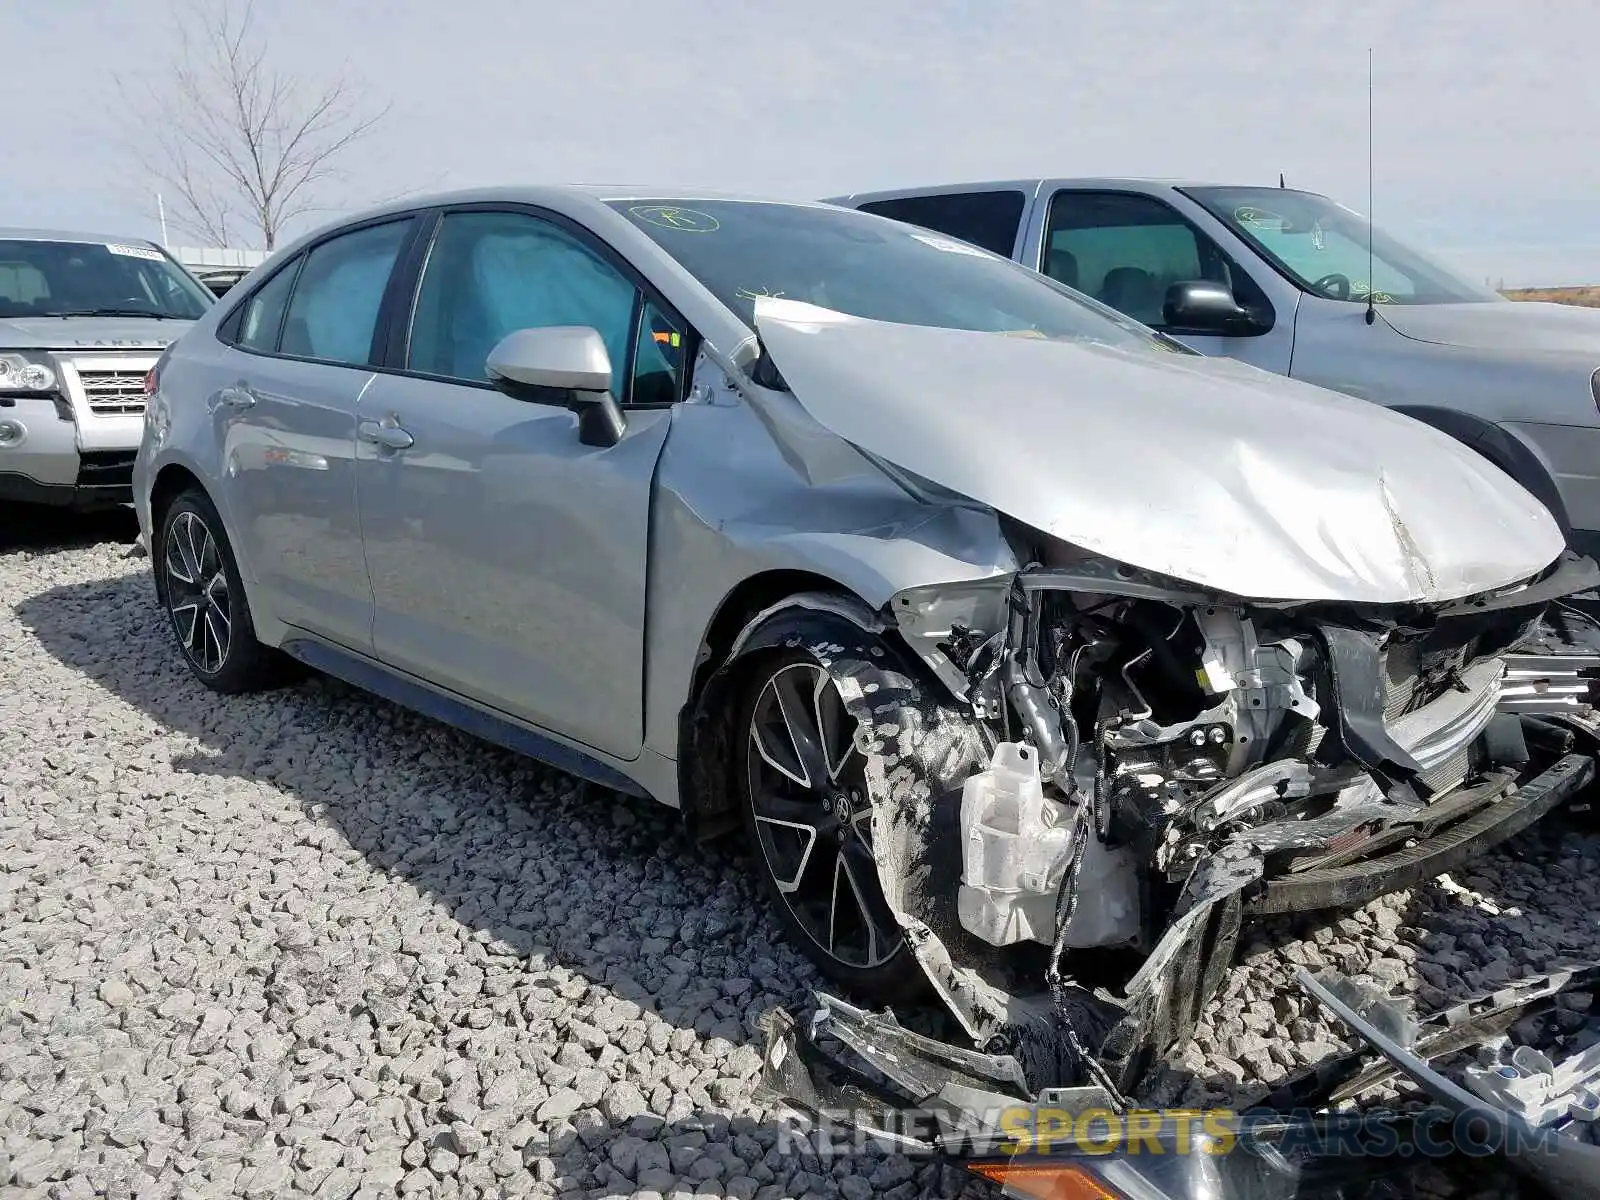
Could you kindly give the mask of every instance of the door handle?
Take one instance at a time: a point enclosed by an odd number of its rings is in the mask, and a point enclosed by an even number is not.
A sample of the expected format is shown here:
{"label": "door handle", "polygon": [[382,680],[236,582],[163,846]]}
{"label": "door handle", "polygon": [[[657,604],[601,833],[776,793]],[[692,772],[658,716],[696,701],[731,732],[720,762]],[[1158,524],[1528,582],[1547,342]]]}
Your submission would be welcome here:
{"label": "door handle", "polygon": [[253,407],[257,401],[256,395],[247,384],[241,383],[236,385],[225,387],[217,393],[218,404],[225,407],[241,410]]}
{"label": "door handle", "polygon": [[398,424],[397,419],[391,416],[378,421],[368,419],[360,421],[358,425],[358,436],[363,440],[391,450],[404,450],[414,445],[414,438]]}

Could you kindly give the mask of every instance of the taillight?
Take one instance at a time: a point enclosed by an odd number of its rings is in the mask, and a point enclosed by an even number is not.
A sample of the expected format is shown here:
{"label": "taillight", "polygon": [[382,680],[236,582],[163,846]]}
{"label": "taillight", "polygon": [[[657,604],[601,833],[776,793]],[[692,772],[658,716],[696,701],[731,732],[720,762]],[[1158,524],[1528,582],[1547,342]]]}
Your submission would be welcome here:
{"label": "taillight", "polygon": [[158,357],[155,362],[145,375],[143,384],[144,392],[147,398],[152,396],[159,390],[160,377],[164,366],[172,354],[172,347],[170,344]]}

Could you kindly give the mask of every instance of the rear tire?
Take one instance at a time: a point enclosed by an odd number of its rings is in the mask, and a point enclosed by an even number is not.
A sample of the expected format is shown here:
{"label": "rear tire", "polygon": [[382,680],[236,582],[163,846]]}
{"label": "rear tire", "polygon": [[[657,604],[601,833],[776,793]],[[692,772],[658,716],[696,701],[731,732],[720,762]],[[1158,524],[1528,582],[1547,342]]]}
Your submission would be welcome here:
{"label": "rear tire", "polygon": [[192,488],[180,493],[162,512],[158,532],[150,549],[158,596],[167,614],[185,661],[200,681],[213,690],[228,695],[261,690],[287,681],[282,655],[258,642],[237,565],[215,506],[203,492]]}

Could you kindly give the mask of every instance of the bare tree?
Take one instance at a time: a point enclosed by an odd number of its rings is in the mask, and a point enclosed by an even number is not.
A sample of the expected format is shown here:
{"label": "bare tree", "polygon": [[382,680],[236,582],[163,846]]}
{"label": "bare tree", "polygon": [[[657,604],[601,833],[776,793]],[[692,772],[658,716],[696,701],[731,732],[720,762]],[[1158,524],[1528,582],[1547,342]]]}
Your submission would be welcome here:
{"label": "bare tree", "polygon": [[192,0],[187,12],[176,10],[178,37],[173,65],[154,80],[139,87],[131,108],[151,156],[145,165],[175,194],[170,217],[174,226],[225,247],[237,235],[272,250],[287,224],[322,207],[327,185],[339,177],[339,160],[387,114],[388,106],[366,106],[344,80],[328,84],[309,82],[277,67],[255,18],[252,0]]}

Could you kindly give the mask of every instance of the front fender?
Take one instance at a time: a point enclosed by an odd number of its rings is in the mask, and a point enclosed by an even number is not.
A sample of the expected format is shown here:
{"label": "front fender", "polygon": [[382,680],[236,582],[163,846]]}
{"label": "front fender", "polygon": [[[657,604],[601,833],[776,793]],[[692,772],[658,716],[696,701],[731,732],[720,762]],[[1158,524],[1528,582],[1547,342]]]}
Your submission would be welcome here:
{"label": "front fender", "polygon": [[836,454],[825,475],[815,459],[803,464],[784,454],[751,410],[740,402],[680,405],[658,465],[653,503],[646,630],[646,745],[670,758],[678,753],[679,717],[713,648],[709,634],[750,580],[791,576],[807,581],[796,590],[826,588],[855,596],[870,610],[881,611],[897,593],[916,586],[1010,575],[1019,566],[994,511],[971,505],[931,503],[914,496],[845,444],[834,439]]}

